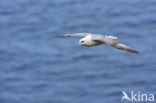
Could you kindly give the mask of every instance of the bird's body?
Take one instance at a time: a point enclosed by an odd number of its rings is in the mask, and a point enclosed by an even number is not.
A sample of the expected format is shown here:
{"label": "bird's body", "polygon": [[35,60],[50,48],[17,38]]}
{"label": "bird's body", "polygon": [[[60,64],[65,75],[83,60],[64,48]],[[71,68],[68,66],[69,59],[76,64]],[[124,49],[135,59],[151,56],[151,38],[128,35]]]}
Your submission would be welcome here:
{"label": "bird's body", "polygon": [[98,41],[94,41],[93,42],[92,37],[93,36],[89,35],[85,37],[80,40],[79,44],[82,44],[80,43],[84,42],[84,46],[90,47],[100,45],[105,43]]}
{"label": "bird's body", "polygon": [[95,46],[103,44],[107,44],[116,48],[119,49],[130,52],[135,53],[140,53],[134,49],[133,49],[128,46],[117,42],[117,37],[111,36],[107,36],[98,34],[84,33],[77,33],[73,34],[66,34],[62,36],[57,36],[62,38],[67,37],[72,37],[81,36],[84,38],[80,39],[78,46],[86,46],[88,47]]}

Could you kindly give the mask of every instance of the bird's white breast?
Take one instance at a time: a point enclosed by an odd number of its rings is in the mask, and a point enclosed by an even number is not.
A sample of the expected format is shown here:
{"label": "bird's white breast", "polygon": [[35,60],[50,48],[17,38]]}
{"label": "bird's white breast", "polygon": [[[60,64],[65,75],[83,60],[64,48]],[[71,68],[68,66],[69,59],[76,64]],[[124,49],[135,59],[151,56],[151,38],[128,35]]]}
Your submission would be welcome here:
{"label": "bird's white breast", "polygon": [[85,46],[94,46],[98,45],[103,44],[103,43],[99,41],[95,41],[91,39],[93,38],[91,36],[87,36],[83,39],[85,39]]}

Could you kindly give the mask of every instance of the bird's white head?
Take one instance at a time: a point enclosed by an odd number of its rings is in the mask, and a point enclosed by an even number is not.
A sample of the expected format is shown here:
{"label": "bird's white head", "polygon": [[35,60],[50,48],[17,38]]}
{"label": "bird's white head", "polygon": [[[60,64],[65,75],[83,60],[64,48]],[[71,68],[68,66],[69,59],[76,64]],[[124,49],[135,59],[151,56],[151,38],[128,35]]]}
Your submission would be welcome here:
{"label": "bird's white head", "polygon": [[86,40],[87,39],[83,38],[79,40],[79,45],[78,43],[77,47],[84,46],[85,46]]}

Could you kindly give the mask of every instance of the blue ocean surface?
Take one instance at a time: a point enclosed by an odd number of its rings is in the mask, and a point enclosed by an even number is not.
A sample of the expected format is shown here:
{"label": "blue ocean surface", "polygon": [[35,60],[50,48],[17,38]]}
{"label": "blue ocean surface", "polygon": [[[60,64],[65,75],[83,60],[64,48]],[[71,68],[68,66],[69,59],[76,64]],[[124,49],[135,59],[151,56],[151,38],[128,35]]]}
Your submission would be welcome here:
{"label": "blue ocean surface", "polygon": [[[156,0],[0,0],[0,103],[121,103],[121,97],[123,96],[122,91],[126,91],[129,95],[131,91],[143,93],[153,93],[156,97],[156,18]],[[80,38],[75,37],[71,38],[55,38],[55,36],[70,33],[78,33],[80,32],[87,32],[99,34],[117,36],[119,42],[123,43],[139,51],[141,54],[136,54],[123,51],[114,48],[107,45],[103,45],[92,47],[76,47]]]}

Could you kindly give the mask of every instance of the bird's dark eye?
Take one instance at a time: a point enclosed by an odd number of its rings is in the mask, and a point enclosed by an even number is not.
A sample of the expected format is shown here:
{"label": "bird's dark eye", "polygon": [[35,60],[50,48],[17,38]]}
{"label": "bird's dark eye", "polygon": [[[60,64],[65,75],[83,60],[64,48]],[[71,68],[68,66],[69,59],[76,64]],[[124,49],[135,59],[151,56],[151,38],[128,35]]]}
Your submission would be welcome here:
{"label": "bird's dark eye", "polygon": [[83,42],[85,41],[80,41]]}

